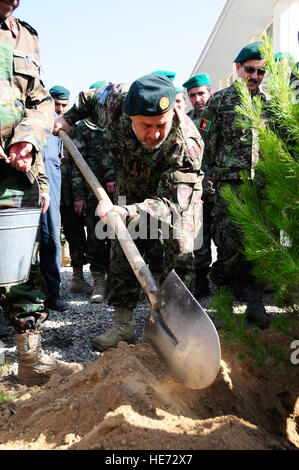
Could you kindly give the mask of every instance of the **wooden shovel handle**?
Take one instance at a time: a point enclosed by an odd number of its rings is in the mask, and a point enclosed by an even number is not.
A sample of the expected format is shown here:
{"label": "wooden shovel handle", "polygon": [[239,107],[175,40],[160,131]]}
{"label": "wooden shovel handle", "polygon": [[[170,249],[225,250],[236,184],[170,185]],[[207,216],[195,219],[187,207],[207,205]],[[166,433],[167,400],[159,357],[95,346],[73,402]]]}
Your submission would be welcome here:
{"label": "wooden shovel handle", "polygon": [[[115,212],[112,211],[108,213],[109,223],[113,229],[119,241],[127,259],[131,266],[136,277],[143,288],[147,293],[153,309],[158,309],[157,294],[158,288],[150,271],[130,235],[121,217]],[[100,183],[70,138],[63,130],[59,130],[58,135],[70,153],[78,167],[93,191],[99,201],[104,200],[111,200]]]}

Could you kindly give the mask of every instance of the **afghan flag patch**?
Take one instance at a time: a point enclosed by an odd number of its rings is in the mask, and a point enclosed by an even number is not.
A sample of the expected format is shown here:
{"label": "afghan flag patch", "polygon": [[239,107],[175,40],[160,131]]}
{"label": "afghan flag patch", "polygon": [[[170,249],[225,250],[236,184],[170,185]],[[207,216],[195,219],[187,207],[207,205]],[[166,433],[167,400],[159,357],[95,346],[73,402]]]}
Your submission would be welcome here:
{"label": "afghan flag patch", "polygon": [[209,132],[212,122],[206,119],[202,118],[201,119],[199,124],[199,128],[204,131],[207,132]]}

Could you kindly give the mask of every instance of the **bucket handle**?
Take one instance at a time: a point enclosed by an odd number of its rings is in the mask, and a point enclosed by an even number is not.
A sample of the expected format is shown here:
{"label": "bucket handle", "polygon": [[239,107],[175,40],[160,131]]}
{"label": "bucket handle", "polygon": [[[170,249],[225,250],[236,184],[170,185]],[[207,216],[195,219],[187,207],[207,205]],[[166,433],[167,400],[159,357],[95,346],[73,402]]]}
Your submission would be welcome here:
{"label": "bucket handle", "polygon": [[36,176],[31,169],[26,174],[26,175],[29,180],[30,181],[28,173],[30,173],[34,179],[37,185],[38,191],[38,204],[40,207],[41,203],[40,190],[40,186],[38,180]]}

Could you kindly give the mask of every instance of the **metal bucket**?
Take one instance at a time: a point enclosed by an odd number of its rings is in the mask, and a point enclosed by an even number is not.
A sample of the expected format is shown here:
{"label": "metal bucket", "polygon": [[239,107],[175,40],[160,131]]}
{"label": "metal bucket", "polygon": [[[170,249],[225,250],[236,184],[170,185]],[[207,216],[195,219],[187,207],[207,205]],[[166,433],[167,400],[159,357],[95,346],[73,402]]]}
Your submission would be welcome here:
{"label": "metal bucket", "polygon": [[18,209],[6,209],[0,210],[0,286],[10,286],[25,283],[29,278],[34,248],[41,215],[41,208],[20,208]]}
{"label": "metal bucket", "polygon": [[[29,278],[33,253],[41,216],[42,207],[34,208],[30,208],[9,208],[0,210],[0,287],[18,285],[26,282]],[[40,194],[39,185],[35,176],[31,170],[29,170],[36,182],[38,187],[38,201],[40,201]]]}

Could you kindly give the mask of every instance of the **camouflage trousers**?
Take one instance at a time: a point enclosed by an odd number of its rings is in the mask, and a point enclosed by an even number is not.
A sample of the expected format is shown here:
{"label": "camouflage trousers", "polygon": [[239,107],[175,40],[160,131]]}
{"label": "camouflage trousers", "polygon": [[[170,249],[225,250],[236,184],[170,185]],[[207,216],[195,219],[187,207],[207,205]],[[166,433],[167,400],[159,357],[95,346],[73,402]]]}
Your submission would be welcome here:
{"label": "camouflage trousers", "polygon": [[[33,256],[29,280],[26,283],[5,288],[5,303],[8,310],[9,316],[14,326],[19,325],[19,319],[30,316],[38,321],[41,313],[46,311],[45,305],[46,289],[46,284],[39,267],[38,252],[40,233],[38,233]],[[1,167],[0,188],[0,209],[11,207],[17,208],[24,207],[37,207],[38,199],[38,193],[36,184],[31,184],[24,173],[17,171],[8,165]]]}
{"label": "camouflage trousers", "polygon": [[203,240],[202,247],[198,250],[194,250],[195,260],[195,267],[196,271],[203,271],[208,272],[210,265],[212,261],[212,252],[211,243],[212,239],[211,234],[212,214],[214,203],[214,195],[208,194],[204,194],[202,198],[203,200]]}
{"label": "camouflage trousers", "polygon": [[[161,234],[166,232],[162,229],[157,239],[138,239],[134,240],[135,243],[153,275],[159,274],[161,284],[173,268],[178,275],[189,289],[192,291],[194,287],[195,276],[194,251],[186,249],[185,239],[177,239],[170,228],[169,233],[169,237],[162,239]],[[111,241],[111,252],[109,276],[109,303],[115,305],[123,305],[129,308],[135,308],[139,298],[140,286],[131,267],[128,262],[117,239]]]}
{"label": "camouflage trousers", "polygon": [[[139,298],[141,288],[131,267],[128,262],[120,245],[118,240],[111,240],[111,251],[110,266],[108,280],[108,299],[110,304],[115,305],[122,305],[132,309],[135,308]],[[137,240],[135,242],[142,256],[149,266],[152,274],[161,274],[161,262],[163,259],[163,247],[158,240]]]}
{"label": "camouflage trousers", "polygon": [[72,206],[61,206],[61,216],[64,235],[69,244],[71,260],[71,265],[74,267],[79,267],[89,263],[91,272],[107,271],[109,266],[110,250],[110,240],[100,240],[96,237],[95,228],[99,219],[95,215],[95,210],[97,206],[97,203],[91,204],[88,201],[85,216],[76,214]]}
{"label": "camouflage trousers", "polygon": [[17,331],[21,331],[33,325],[36,327],[39,323],[43,323],[48,316],[48,310],[45,306],[46,292],[46,283],[40,269],[39,264],[32,264],[29,279],[26,283],[6,288],[5,300],[5,304],[8,310],[11,322]]}
{"label": "camouflage trousers", "polygon": [[214,242],[217,248],[217,259],[210,269],[210,278],[218,287],[225,286],[229,287],[238,286],[244,286],[253,282],[254,279],[251,273],[252,267],[252,263],[247,260],[243,253],[243,234],[239,227],[235,224],[231,220],[226,202],[218,191],[227,184],[237,193],[239,185],[238,181],[225,181],[217,183],[217,191],[214,197],[215,201],[212,215],[211,234]]}
{"label": "camouflage trousers", "polygon": [[87,246],[86,243],[86,237],[84,221],[84,217],[77,215],[74,210],[72,206],[61,205],[60,208],[63,239],[65,239],[69,244],[70,254],[72,262],[72,266],[77,267],[87,264],[86,257]]}

